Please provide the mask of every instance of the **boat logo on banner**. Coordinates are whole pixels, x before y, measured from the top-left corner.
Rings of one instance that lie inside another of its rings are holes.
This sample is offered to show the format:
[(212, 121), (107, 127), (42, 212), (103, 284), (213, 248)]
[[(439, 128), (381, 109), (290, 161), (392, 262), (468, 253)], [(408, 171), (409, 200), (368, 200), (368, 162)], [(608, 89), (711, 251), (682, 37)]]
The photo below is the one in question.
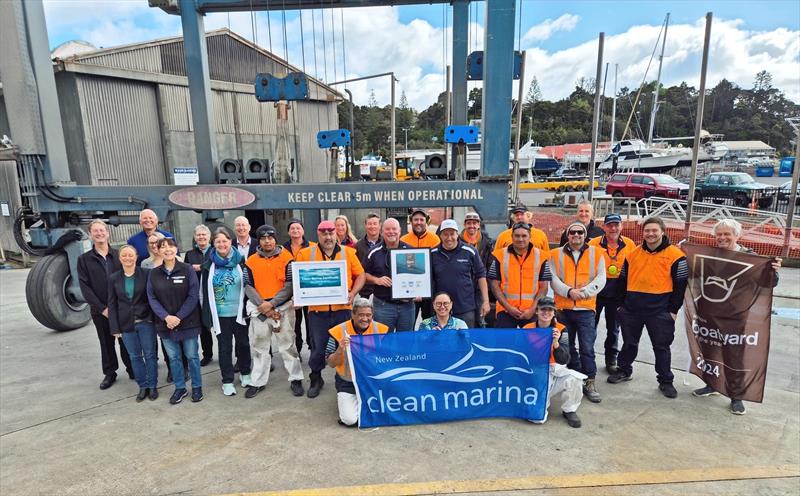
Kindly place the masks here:
[[(754, 266), (752, 264), (706, 255), (695, 255), (695, 265), (699, 262), (700, 268), (700, 277), (702, 282), (701, 291), (701, 296), (706, 300), (713, 303), (721, 303), (727, 301), (733, 292), (738, 278)], [(715, 270), (708, 269), (713, 265)]]
[(361, 427), (423, 423), (487, 417), (512, 417), (542, 421), (546, 409), (552, 330), (472, 330), (463, 331), (434, 331), (404, 332), (381, 335), (351, 336), (350, 357), (356, 389), (361, 402), (360, 423)]

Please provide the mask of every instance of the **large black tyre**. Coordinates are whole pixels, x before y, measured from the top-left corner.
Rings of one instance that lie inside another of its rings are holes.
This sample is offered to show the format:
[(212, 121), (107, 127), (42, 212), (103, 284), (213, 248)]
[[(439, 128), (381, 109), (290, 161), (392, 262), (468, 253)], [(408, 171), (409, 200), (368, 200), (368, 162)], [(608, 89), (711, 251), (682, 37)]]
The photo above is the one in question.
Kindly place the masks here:
[(71, 279), (67, 256), (64, 252), (42, 257), (29, 272), (26, 283), (26, 297), (29, 308), (34, 317), (44, 326), (57, 331), (64, 331), (76, 329), (85, 326), (91, 319), (89, 306), (85, 303), (74, 300), (66, 291)]
[(611, 195), (615, 198), (614, 202), (616, 206), (620, 206), (624, 204), (625, 200), (621, 199), (624, 195), (622, 191), (617, 190)]
[(734, 195), (734, 199), (733, 201), (735, 206), (743, 208), (747, 208), (750, 203), (749, 198), (743, 193), (738, 193)]

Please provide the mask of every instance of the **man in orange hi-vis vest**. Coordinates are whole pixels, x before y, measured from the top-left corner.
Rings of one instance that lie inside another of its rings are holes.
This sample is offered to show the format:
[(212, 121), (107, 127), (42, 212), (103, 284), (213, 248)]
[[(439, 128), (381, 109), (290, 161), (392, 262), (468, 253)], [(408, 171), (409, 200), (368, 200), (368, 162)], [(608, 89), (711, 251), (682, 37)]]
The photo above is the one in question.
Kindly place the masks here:
[[(585, 225), (580, 222), (574, 222), (567, 227), (568, 242), (563, 246), (552, 250), (550, 254), (551, 282), (554, 292), (559, 321), (567, 326), (570, 346), (570, 359), (569, 368), (580, 371), (587, 376), (583, 386), (584, 395), (592, 402), (599, 403), (601, 398), (595, 387), (596, 365), (594, 347), (597, 333), (594, 321), (597, 295), (606, 284), (606, 271), (603, 257), (599, 248), (587, 245), (586, 238), (588, 233)], [(575, 350), (575, 342), (579, 345), (577, 354)]]
[(351, 319), (333, 327), (329, 331), (329, 337), (326, 347), (326, 360), (328, 365), (336, 369), (335, 382), (339, 415), (339, 424), (348, 426), (355, 426), (358, 421), (360, 406), (355, 390), (346, 351), (352, 335), (386, 334), (388, 330), (387, 326), (373, 320), (373, 310), (372, 303), (366, 299), (358, 297), (353, 304)]
[[(308, 398), (317, 398), (324, 384), (321, 373), (325, 365), (325, 349), (328, 338), (328, 330), (350, 318), (350, 303), (330, 305), (309, 305), (308, 328), (313, 338), (309, 365), (311, 369), (310, 378), (310, 384), (307, 394)], [(354, 249), (338, 244), (334, 222), (325, 220), (320, 223), (317, 229), (318, 241), (318, 246), (310, 246), (299, 251), (296, 257), (296, 262), (315, 261), (326, 261), (345, 260), (347, 268), (348, 301), (352, 302), (365, 283), (365, 275), (361, 264)]]

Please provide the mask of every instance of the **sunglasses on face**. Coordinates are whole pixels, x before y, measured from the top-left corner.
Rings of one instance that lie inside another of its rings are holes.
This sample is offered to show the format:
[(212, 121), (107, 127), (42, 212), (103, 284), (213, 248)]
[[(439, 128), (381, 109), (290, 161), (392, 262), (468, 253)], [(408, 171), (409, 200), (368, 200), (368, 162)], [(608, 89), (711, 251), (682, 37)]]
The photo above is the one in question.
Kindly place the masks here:
[(569, 235), (582, 235), (586, 234), (582, 231), (578, 230), (573, 230), (568, 232)]
[(329, 229), (319, 229), (318, 232), (328, 234), (334, 233), (335, 232), (335, 228), (331, 228)]

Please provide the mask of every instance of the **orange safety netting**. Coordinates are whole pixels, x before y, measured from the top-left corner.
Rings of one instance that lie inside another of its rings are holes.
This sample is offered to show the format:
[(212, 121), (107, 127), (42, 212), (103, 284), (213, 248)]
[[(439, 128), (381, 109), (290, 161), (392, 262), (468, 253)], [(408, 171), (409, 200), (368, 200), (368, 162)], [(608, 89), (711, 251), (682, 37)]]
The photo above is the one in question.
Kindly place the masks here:
[[(743, 232), (738, 244), (752, 249), (761, 256), (782, 256), (784, 244), (784, 229), (773, 225), (760, 225), (743, 222)], [(559, 243), (561, 234), (571, 222), (575, 221), (575, 216), (549, 211), (545, 212), (536, 211), (533, 216), (533, 221), (534, 226), (544, 231), (552, 245)], [(712, 230), (717, 220), (700, 223), (692, 223), (690, 231), (690, 241), (704, 245), (713, 246), (715, 242)], [(637, 244), (642, 242), (642, 219), (636, 220), (624, 220), (622, 226), (622, 234), (634, 240)], [(670, 220), (665, 220), (668, 238), (675, 243), (684, 239), (684, 223)], [(789, 247), (789, 258), (800, 258), (800, 228), (793, 228), (790, 236)], [(595, 220), (597, 226), (602, 226), (602, 220)]]

